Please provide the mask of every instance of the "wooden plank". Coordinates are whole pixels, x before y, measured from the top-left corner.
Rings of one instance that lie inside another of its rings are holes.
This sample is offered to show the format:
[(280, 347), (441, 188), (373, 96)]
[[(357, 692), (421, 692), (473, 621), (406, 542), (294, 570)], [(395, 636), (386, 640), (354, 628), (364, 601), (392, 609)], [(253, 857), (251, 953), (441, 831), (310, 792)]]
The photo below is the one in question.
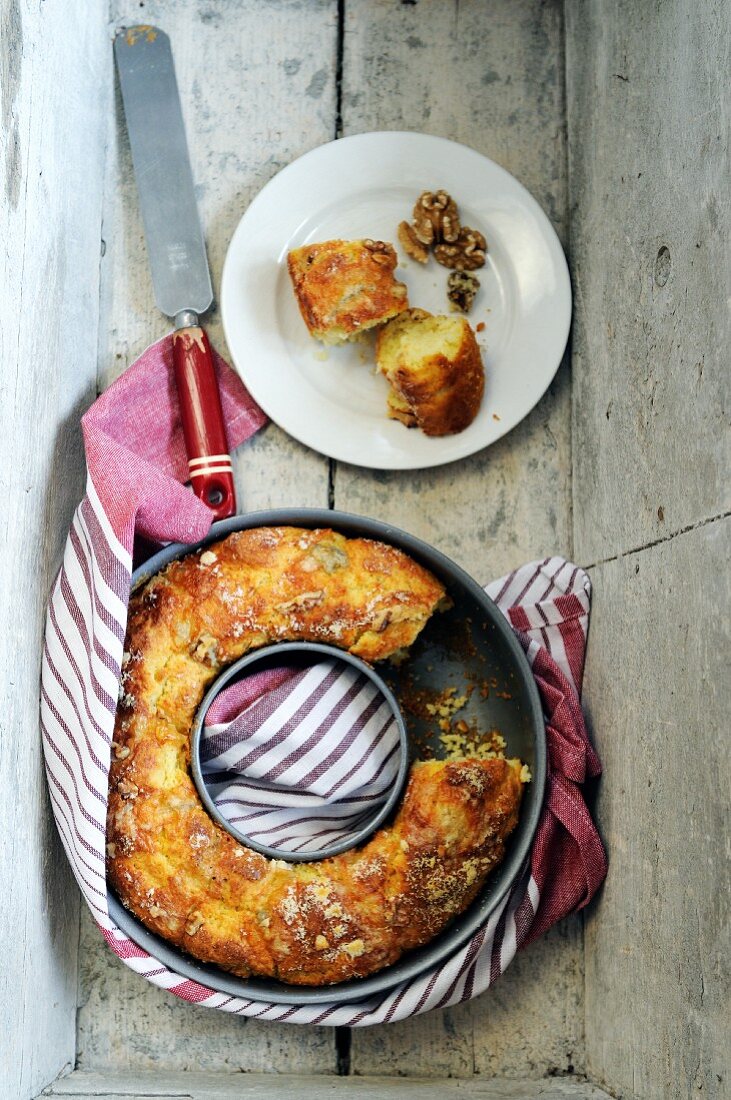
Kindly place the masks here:
[[(336, 6), (324, 0), (293, 5), (274, 0), (243, 0), (213, 5), (195, 0), (149, 0), (141, 11), (114, 0), (110, 17), (115, 24), (133, 16), (161, 26), (171, 36), (214, 286), (217, 290), (227, 243), (248, 202), (273, 174), (296, 156), (334, 136)], [(83, 925), (78, 1026), (79, 1065), (86, 1068), (145, 1067), (293, 1071), (304, 1074), (336, 1071), (333, 1031), (259, 1023), (187, 1005), (141, 981), (111, 955), (85, 915)], [(171, 327), (154, 305), (127, 139), (117, 93), (115, 114), (111, 117), (104, 215), (99, 370), (99, 388), (107, 386), (146, 345)], [(240, 510), (293, 505), (327, 506), (328, 462), (290, 440), (272, 425), (238, 450), (234, 459)], [(225, 355), (219, 315), (216, 310), (206, 319), (212, 340)], [(111, 88), (112, 62), (110, 45), (105, 78)]]
[[(384, 0), (348, 0), (346, 7), (342, 117), (344, 132), (404, 128), (439, 134), (474, 146), (512, 171), (539, 199), (562, 236), (566, 230), (566, 205), (561, 4), (506, 0), (452, 3), (424, 0), (417, 5), (395, 5)], [(442, 469), (401, 473), (374, 472), (338, 466), (335, 483), (335, 506), (392, 521), (433, 543), (485, 582), (526, 560), (554, 551), (571, 554), (569, 399), (568, 369), (562, 368), (548, 396), (510, 436), (471, 459)], [(519, 959), (494, 990), (469, 1005), (401, 1023), (352, 1032), (352, 1065), (355, 1073), (462, 1075), (474, 1073), (522, 1075), (582, 1069), (582, 955), (580, 922), (574, 920)]]
[(582, 920), (578, 916), (568, 918), (552, 929), (539, 941), (517, 955), (510, 967), (492, 989), (473, 1005), (475, 1060), (474, 1070), (477, 1074), (516, 1076), (571, 1075), (585, 1073), (585, 1052), (583, 1030), (584, 1004), (584, 974)]
[(350, 1096), (362, 1100), (418, 1096), (425, 1100), (562, 1100), (607, 1100), (607, 1094), (589, 1084), (557, 1078), (546, 1081), (433, 1080), (422, 1077), (404, 1080), (382, 1077), (361, 1078), (299, 1077), (278, 1075), (177, 1073), (151, 1074), (135, 1072), (122, 1075), (93, 1074), (77, 1072), (58, 1082), (43, 1095), (77, 1100), (94, 1096), (102, 1100), (119, 1100), (123, 1097), (155, 1097), (161, 1100), (239, 1100), (287, 1100), (293, 1096), (301, 1100), (318, 1100), (322, 1097)]
[(84, 466), (78, 415), (94, 396), (97, 329), (104, 102), (98, 91), (104, 47), (105, 13), (101, 5), (90, 11), (82, 0), (46, 5), (0, 0), (0, 215), (3, 227), (0, 254), (0, 405), (4, 430), (0, 434), (0, 491), (2, 495), (0, 616), (3, 656), (0, 683), (0, 835), (0, 879), (4, 888), (0, 913), (0, 1060), (5, 1095), (26, 1100), (74, 1060), (78, 894), (63, 854), (50, 809), (38, 730), (39, 679), (46, 598), (59, 564), (69, 522), (84, 485)]
[(730, 828), (727, 793), (731, 784), (728, 726), (728, 671), (731, 666), (730, 608), (731, 520), (725, 519), (593, 570), (594, 598), (585, 695), (605, 769), (596, 806), (610, 856), (610, 871), (600, 902), (593, 909), (586, 928), (586, 1036), (589, 1076), (620, 1094), (629, 1091), (648, 1100), (696, 1095), (716, 1100), (728, 1095), (729, 1066), (728, 1015), (729, 900), (731, 889), (727, 844)]
[(727, 719), (728, 645), (728, 521), (712, 520), (728, 507), (729, 436), (724, 418), (729, 394), (729, 170), (727, 77), (731, 44), (728, 8), (711, 0), (600, 4), (566, 6), (573, 265), (577, 305), (574, 345), (574, 517), (577, 554), (585, 563), (615, 558), (591, 571), (595, 583), (586, 696), (595, 719), (595, 735), (606, 764), (597, 807), (611, 856), (608, 883), (588, 922), (586, 938), (586, 1043), (589, 1074), (619, 1093), (629, 1089), (650, 1100), (697, 1094), (716, 1098), (728, 1093), (728, 1046), (720, 984), (727, 954), (728, 866), (720, 852), (729, 834), (719, 793), (729, 788)]
[(731, 391), (728, 354), (731, 326), (728, 303), (731, 286), (731, 220), (728, 181), (731, 170), (728, 125), (731, 40), (727, 5), (711, 0), (675, 0), (659, 5), (620, 0), (608, 4), (596, 1), (567, 7), (571, 203), (575, 214), (571, 229), (573, 274), (577, 293), (573, 346), (576, 549), (582, 561), (591, 562), (643, 546), (731, 508), (730, 448), (727, 413)]

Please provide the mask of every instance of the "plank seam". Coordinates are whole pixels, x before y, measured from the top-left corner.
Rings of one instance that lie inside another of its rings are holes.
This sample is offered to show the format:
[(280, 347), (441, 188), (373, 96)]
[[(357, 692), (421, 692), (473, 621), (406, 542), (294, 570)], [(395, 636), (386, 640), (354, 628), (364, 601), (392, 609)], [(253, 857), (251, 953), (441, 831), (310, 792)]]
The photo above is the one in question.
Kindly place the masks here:
[(342, 137), (343, 131), (343, 80), (345, 33), (345, 0), (338, 0), (337, 9), (336, 51), (335, 68), (335, 114), (334, 135), (335, 139)]
[[(335, 65), (335, 105), (334, 136), (336, 140), (343, 136), (343, 97), (345, 42), (345, 0), (337, 0), (336, 54)], [(352, 1072), (352, 1030), (348, 1027), (336, 1027), (334, 1031), (335, 1063), (336, 1074), (341, 1077), (349, 1077)], [(337, 471), (337, 462), (331, 457), (328, 461), (328, 490), (327, 506), (329, 510), (335, 510), (335, 490)]]
[(623, 559), (671, 541), (680, 536), (705, 527), (721, 520), (731, 517), (731, 509), (710, 517), (685, 526), (656, 539), (606, 558), (600, 559), (583, 567), (588, 570)]

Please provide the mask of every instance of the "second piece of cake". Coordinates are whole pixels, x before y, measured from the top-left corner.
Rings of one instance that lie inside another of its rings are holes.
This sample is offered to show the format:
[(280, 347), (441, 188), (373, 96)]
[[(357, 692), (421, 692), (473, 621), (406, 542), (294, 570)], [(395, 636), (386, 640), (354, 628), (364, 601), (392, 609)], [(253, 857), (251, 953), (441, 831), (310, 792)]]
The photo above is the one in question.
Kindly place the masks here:
[(484, 370), (479, 346), (472, 330), (465, 318), (457, 316), (434, 316), (421, 309), (409, 309), (393, 319), (379, 331), (376, 349), (377, 366), (392, 386), (388, 399), (388, 415), (411, 427), (418, 426), (427, 436), (442, 436), (462, 431), (471, 424), (478, 412), (484, 392)]

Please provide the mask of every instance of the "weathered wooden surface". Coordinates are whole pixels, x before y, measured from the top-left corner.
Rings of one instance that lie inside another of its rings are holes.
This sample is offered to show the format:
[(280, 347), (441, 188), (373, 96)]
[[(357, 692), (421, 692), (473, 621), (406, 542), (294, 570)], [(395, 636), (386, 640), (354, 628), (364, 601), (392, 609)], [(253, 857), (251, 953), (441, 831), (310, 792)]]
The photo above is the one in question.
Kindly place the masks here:
[[(85, 482), (78, 416), (94, 397), (104, 117), (95, 90), (101, 78), (105, 13), (76, 0), (60, 5), (0, 0), (0, 404), (3, 429), (0, 433), (0, 495), (2, 499), (0, 612), (2, 655), (0, 682), (0, 835), (0, 1062), (4, 1097), (31, 1097), (74, 1058), (78, 899), (52, 819), (43, 770), (38, 721), (39, 672), (46, 596), (59, 565), (66, 529)], [(70, 58), (83, 59), (68, 79)]]
[(575, 303), (573, 354), (576, 547), (583, 562), (595, 562), (645, 545), (727, 512), (731, 506), (730, 452), (727, 428), (731, 383), (729, 367), (731, 263), (729, 104), (728, 77), (731, 66), (730, 6), (722, 0), (671, 0), (667, 3), (599, 1), (567, 6), (570, 167), (573, 218), (571, 232)]
[(368, 1078), (344, 1078), (246, 1074), (213, 1074), (191, 1073), (144, 1074), (138, 1072), (108, 1075), (77, 1072), (55, 1084), (42, 1095), (78, 1100), (95, 1096), (101, 1100), (119, 1100), (123, 1097), (155, 1097), (161, 1100), (279, 1100), (318, 1100), (322, 1097), (352, 1096), (358, 1100), (376, 1100), (417, 1096), (422, 1100), (609, 1100), (606, 1093), (584, 1082), (574, 1082), (555, 1078), (550, 1080), (488, 1081), (475, 1078), (469, 1081), (450, 1080), (435, 1082), (428, 1078), (416, 1077), (407, 1081), (375, 1076)]
[(586, 1039), (590, 1076), (615, 1090), (645, 1098), (699, 1095), (714, 1100), (728, 1096), (730, 1070), (728, 1037), (729, 903), (731, 892), (728, 852), (730, 759), (727, 716), (728, 680), (731, 657), (728, 608), (731, 591), (731, 519), (726, 519), (594, 569), (595, 595), (585, 698), (608, 778), (600, 787), (597, 809), (612, 861), (604, 893), (586, 925)]
[[(561, 4), (536, 5), (532, 0), (448, 3), (434, 0), (403, 6), (383, 0), (350, 0), (346, 5), (343, 76), (342, 123), (344, 132), (404, 128), (440, 134), (471, 145), (509, 169), (537, 196), (563, 237), (567, 224), (563, 93)], [(531, 558), (554, 552), (571, 553), (569, 399), (569, 369), (563, 368), (547, 396), (521, 426), (502, 441), (470, 459), (435, 470), (389, 473), (338, 466), (333, 493), (336, 506), (392, 521), (442, 548), (478, 578), (491, 579)], [(402, 1023), (353, 1031), (352, 1066), (355, 1073), (424, 1073), (458, 1076), (472, 1073), (534, 1075), (582, 1067), (582, 946), (580, 921), (570, 921), (515, 962), (494, 989), (471, 1004)], [(438, 177), (424, 181), (424, 187), (439, 186)]]
[[(730, 654), (719, 611), (728, 601), (728, 402), (729, 195), (729, 8), (719, 0), (565, 5), (570, 172), (566, 168), (562, 5), (556, 0), (418, 0), (153, 0), (137, 6), (0, 0), (0, 167), (3, 173), (2, 406), (14, 430), (2, 436), (5, 582), (0, 591), (4, 644), (0, 789), (27, 794), (3, 801), (5, 904), (0, 911), (2, 1038), (7, 1094), (30, 1097), (74, 1057), (78, 904), (48, 813), (36, 734), (38, 660), (44, 599), (83, 480), (78, 415), (167, 324), (154, 306), (129, 154), (113, 79), (108, 18), (157, 21), (172, 38), (215, 286), (237, 218), (260, 187), (290, 159), (336, 134), (383, 128), (415, 128), (462, 140), (501, 162), (534, 192), (571, 248), (576, 306), (572, 395), (566, 366), (535, 412), (504, 441), (458, 466), (407, 476), (333, 467), (271, 426), (240, 450), (235, 460), (241, 508), (328, 503), (390, 519), (435, 543), (485, 579), (531, 556), (558, 550), (592, 567), (595, 589), (586, 696), (606, 769), (597, 807), (612, 855), (611, 878), (588, 920), (585, 963), (579, 920), (567, 922), (519, 957), (494, 990), (467, 1006), (348, 1035), (246, 1021), (183, 1004), (137, 978), (111, 955), (82, 916), (77, 1061), (84, 1070), (53, 1086), (52, 1096), (320, 1096), (324, 1094), (477, 1096), (486, 1100), (603, 1095), (581, 1082), (538, 1076), (583, 1073), (626, 1098), (722, 1097), (728, 1087), (722, 983), (727, 977), (728, 868), (721, 845), (728, 832), (718, 792), (729, 787), (724, 691)], [(217, 313), (210, 334), (225, 352)]]
[(728, 799), (729, 569), (731, 521), (726, 517), (729, 490), (728, 371), (730, 268), (728, 88), (731, 24), (727, 3), (665, 2), (566, 5), (573, 269), (576, 298), (574, 341), (574, 518), (576, 558), (584, 563), (603, 562), (591, 571), (595, 587), (585, 696), (606, 768), (597, 806), (612, 860), (606, 888), (588, 921), (586, 939), (586, 1041), (588, 1074), (613, 1090), (646, 1098), (729, 1095), (728, 1005)]

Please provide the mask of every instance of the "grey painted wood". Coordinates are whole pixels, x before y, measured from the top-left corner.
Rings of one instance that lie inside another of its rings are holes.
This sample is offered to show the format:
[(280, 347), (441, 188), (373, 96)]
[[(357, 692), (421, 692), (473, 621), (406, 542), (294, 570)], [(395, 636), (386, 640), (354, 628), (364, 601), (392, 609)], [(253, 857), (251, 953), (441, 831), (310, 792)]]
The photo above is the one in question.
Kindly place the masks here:
[[(0, 1056), (3, 1095), (22, 1099), (32, 1096), (66, 1065), (73, 1064), (78, 924), (78, 898), (51, 815), (44, 774), (38, 723), (39, 674), (46, 597), (60, 562), (66, 530), (85, 481), (78, 415), (94, 396), (104, 103), (97, 96), (104, 42), (104, 12), (74, 0), (62, 5), (0, 0), (0, 353), (0, 404), (3, 428), (0, 434), (0, 492), (3, 504), (0, 544), (3, 566), (0, 605), (2, 648), (0, 682), (0, 878), (3, 898), (0, 914)], [(69, 58), (76, 57), (73, 84), (68, 80)]]
[(607, 1100), (607, 1093), (586, 1083), (557, 1078), (542, 1081), (520, 1080), (489, 1081), (474, 1079), (467, 1081), (446, 1080), (436, 1081), (421, 1077), (398, 1081), (384, 1077), (358, 1078), (309, 1077), (249, 1074), (197, 1074), (171, 1073), (157, 1074), (127, 1073), (123, 1075), (76, 1072), (54, 1084), (43, 1095), (77, 1100), (94, 1096), (103, 1100), (117, 1100), (122, 1097), (158, 1097), (162, 1100), (234, 1100), (289, 1100), (292, 1096), (302, 1100), (318, 1100), (322, 1097), (347, 1095), (363, 1100), (417, 1096), (424, 1100), (558, 1100)]
[[(470, 144), (505, 166), (533, 191), (563, 236), (567, 225), (561, 5), (492, 0), (488, 3), (447, 3), (425, 0), (414, 6), (361, 0), (346, 3), (342, 121), (345, 133), (376, 129), (414, 129), (438, 134)], [(384, 473), (338, 466), (335, 479), (335, 506), (388, 519), (437, 545), (485, 582), (522, 562), (552, 552), (571, 553), (569, 376), (564, 366), (549, 394), (516, 432), (478, 456), (445, 468), (420, 472)], [(471, 1004), (400, 1023), (353, 1031), (351, 1064), (355, 1073), (506, 1074), (520, 1076), (583, 1068), (583, 962), (581, 928), (579, 920), (567, 923), (516, 961), (495, 988)], [(424, 188), (440, 184), (437, 177), (424, 181)]]
[(731, 1069), (728, 1040), (728, 988), (730, 867), (727, 846), (730, 827), (727, 793), (731, 785), (728, 727), (728, 675), (731, 662), (730, 582), (731, 572), (731, 519), (726, 519), (593, 569), (594, 601), (585, 697), (608, 778), (600, 785), (597, 809), (612, 861), (606, 887), (586, 926), (586, 1038), (590, 1077), (621, 1093), (628, 1090), (645, 1099), (697, 1095), (720, 1100), (728, 1094)]
[[(214, 287), (218, 289), (226, 246), (246, 205), (274, 173), (299, 154), (334, 136), (336, 8), (324, 0), (284, 3), (279, 0), (235, 0), (213, 4), (189, 0), (149, 0), (141, 13), (121, 0), (113, 0), (110, 17), (115, 23), (131, 16), (160, 25), (171, 37)], [(133, 1067), (335, 1072), (336, 1060), (333, 1031), (263, 1024), (187, 1005), (141, 980), (110, 954), (85, 912), (83, 922), (78, 1029), (78, 1064), (86, 1068)], [(99, 387), (104, 388), (153, 340), (171, 328), (154, 305), (128, 145), (117, 92), (114, 114), (110, 110), (101, 274), (101, 317), (99, 347)], [(327, 506), (328, 463), (269, 425), (234, 456), (240, 510), (292, 505)], [(226, 354), (217, 310), (205, 318), (212, 341)], [(113, 81), (111, 44), (104, 78), (111, 89)]]
[(729, 294), (731, 290), (730, 144), (728, 126), (731, 43), (728, 5), (721, 0), (673, 0), (594, 2), (567, 5), (570, 160), (573, 217), (571, 235), (576, 304), (573, 347), (576, 546), (582, 561), (593, 562), (630, 550), (727, 511), (731, 505), (728, 405), (731, 398)]
[(580, 916), (566, 919), (518, 956), (493, 989), (472, 1004), (475, 1057), (474, 1072), (488, 1076), (539, 1076), (557, 1074), (585, 1073), (584, 1022), (584, 971), (582, 922)]
[(577, 305), (574, 344), (574, 529), (579, 561), (606, 561), (591, 571), (595, 586), (586, 695), (606, 769), (597, 807), (612, 859), (606, 889), (589, 917), (586, 938), (586, 1044), (589, 1075), (620, 1093), (630, 1089), (645, 1099), (729, 1095), (729, 1045), (723, 1007), (728, 995), (728, 710), (728, 609), (729, 521), (717, 518), (728, 506), (729, 195), (728, 84), (731, 31), (728, 4), (672, 0), (663, 4), (620, 2), (567, 5), (567, 55), (573, 270)]

